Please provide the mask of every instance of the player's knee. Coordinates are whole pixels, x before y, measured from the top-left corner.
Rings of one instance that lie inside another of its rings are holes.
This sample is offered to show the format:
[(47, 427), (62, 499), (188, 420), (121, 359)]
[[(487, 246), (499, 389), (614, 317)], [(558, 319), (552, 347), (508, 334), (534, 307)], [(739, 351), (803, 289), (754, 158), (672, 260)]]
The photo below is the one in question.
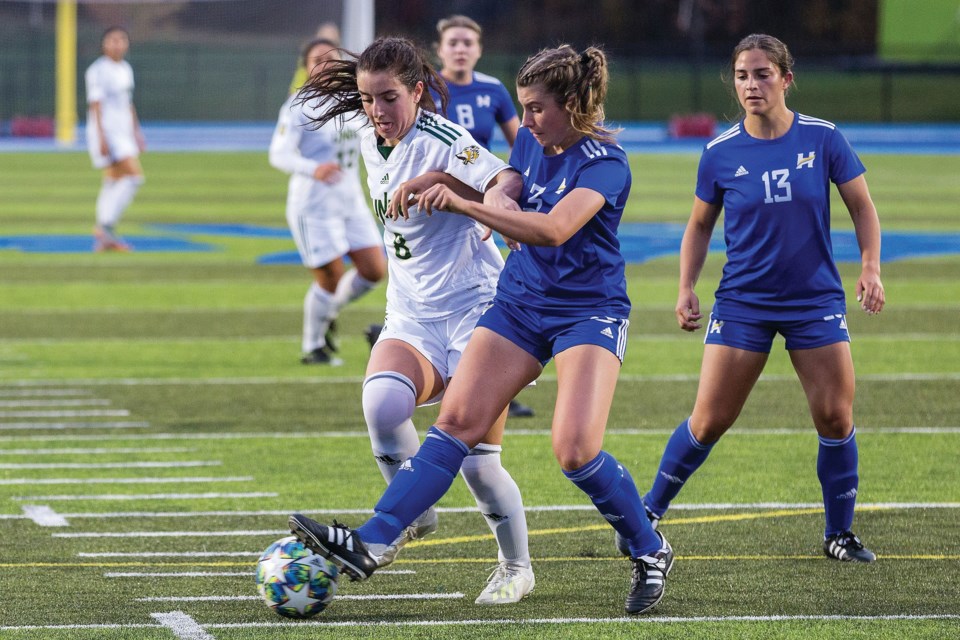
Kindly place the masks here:
[(579, 469), (597, 457), (599, 453), (599, 449), (575, 443), (558, 443), (554, 442), (554, 454), (561, 468), (565, 471), (570, 472)]
[(377, 433), (385, 433), (395, 429), (413, 416), (416, 406), (416, 390), (412, 381), (402, 374), (387, 371), (375, 373), (364, 380), (362, 395), (362, 406), (365, 420), (369, 431)]
[(713, 412), (702, 412), (698, 415), (695, 413), (691, 418), (689, 424), (691, 432), (698, 442), (704, 445), (709, 445), (714, 443), (719, 440), (734, 423), (739, 413), (721, 412), (711, 411)]
[(838, 406), (833, 408), (822, 408), (815, 413), (814, 420), (818, 434), (826, 438), (835, 439), (841, 439), (847, 437), (853, 428), (852, 411), (849, 407), (842, 406)]

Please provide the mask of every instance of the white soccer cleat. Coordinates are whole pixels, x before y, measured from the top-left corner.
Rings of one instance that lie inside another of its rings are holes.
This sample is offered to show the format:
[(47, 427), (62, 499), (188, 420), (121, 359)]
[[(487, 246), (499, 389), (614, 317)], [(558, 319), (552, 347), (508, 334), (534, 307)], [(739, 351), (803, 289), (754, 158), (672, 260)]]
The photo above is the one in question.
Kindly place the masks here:
[(508, 563), (502, 561), (491, 574), (486, 587), (474, 602), (481, 605), (496, 605), (517, 603), (533, 591), (535, 584), (535, 578), (532, 568)]
[(411, 524), (405, 528), (393, 543), (385, 547), (382, 551), (375, 549), (378, 567), (385, 567), (394, 561), (402, 548), (411, 541), (421, 539), (435, 532), (438, 527), (438, 517), (435, 509), (431, 507), (421, 515)]

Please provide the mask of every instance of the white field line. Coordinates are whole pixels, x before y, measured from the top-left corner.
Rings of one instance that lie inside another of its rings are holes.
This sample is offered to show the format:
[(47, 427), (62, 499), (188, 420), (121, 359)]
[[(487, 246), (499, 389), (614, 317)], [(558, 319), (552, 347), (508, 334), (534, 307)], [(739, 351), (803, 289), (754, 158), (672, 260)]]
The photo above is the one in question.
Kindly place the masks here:
[(19, 449), (0, 449), (0, 455), (28, 455), (32, 456), (47, 455), (67, 455), (125, 454), (162, 453), (180, 453), (195, 452), (196, 448), (177, 447), (117, 448), (102, 447), (98, 448), (69, 448), (47, 449), (40, 448), (36, 449), (23, 448)]
[[(725, 616), (637, 616), (613, 618), (554, 618), (508, 619), (428, 620), (397, 621), (393, 620), (328, 622), (313, 620), (282, 622), (215, 623), (202, 625), (206, 629), (212, 630), (223, 629), (299, 628), (310, 627), (327, 628), (368, 627), (420, 627), (493, 626), (501, 628), (505, 625), (559, 625), (582, 624), (642, 625), (672, 624), (802, 622), (814, 621), (825, 622), (943, 621), (960, 620), (960, 613), (919, 615), (902, 614), (862, 616), (824, 615)], [(0, 631), (113, 630), (152, 629), (162, 628), (161, 625), (141, 624), (71, 624), (55, 625), (0, 626)], [(348, 599), (347, 595), (338, 595), (337, 599)], [(249, 599), (258, 596), (244, 596)]]
[[(154, 518), (167, 517), (174, 518), (189, 517), (239, 517), (288, 516), (294, 509), (285, 510), (235, 511), (169, 512), (151, 512), (63, 513), (63, 517), (75, 519)], [(213, 536), (254, 536), (278, 534), (289, 535), (289, 530), (272, 530), (200, 531), (136, 532), (96, 532), (53, 534), (57, 537), (77, 538), (96, 537), (180, 537)], [(671, 505), (671, 510), (701, 510), (724, 511), (756, 510), (821, 509), (823, 503), (787, 503), (759, 502), (755, 503), (712, 503)], [(960, 503), (947, 502), (937, 503), (891, 503), (858, 503), (858, 509), (867, 510), (960, 509)], [(595, 511), (595, 506), (588, 504), (567, 505), (525, 506), (525, 512), (562, 512)], [(348, 515), (371, 515), (372, 509), (300, 509), (300, 513), (325, 516)], [(437, 507), (438, 513), (475, 513), (476, 505), (458, 507)], [(0, 519), (23, 519), (22, 515), (2, 514)]]
[(70, 407), (93, 406), (108, 406), (112, 404), (111, 400), (90, 398), (88, 399), (57, 399), (43, 400), (39, 399), (19, 400), (0, 400), (0, 407), (9, 408), (40, 407)]
[(223, 463), (219, 460), (207, 461), (172, 461), (168, 462), (154, 461), (128, 462), (102, 463), (0, 463), (0, 470), (49, 469), (122, 469), (145, 468), (169, 468), (218, 466)]
[[(111, 422), (0, 422), (0, 430), (60, 430), (94, 428), (114, 429), (133, 428), (143, 428), (150, 427), (150, 423), (143, 421), (113, 421)], [(39, 436), (53, 440), (60, 440), (63, 436)]]
[(115, 409), (108, 410), (52, 410), (22, 411), (0, 411), (0, 418), (58, 418), (81, 417), (126, 417), (130, 415), (129, 410)]
[(170, 477), (116, 478), (46, 478), (40, 479), (24, 478), (0, 479), (0, 485), (46, 485), (69, 484), (157, 484), (236, 482), (248, 482), (254, 480), (253, 476), (227, 476), (221, 477), (209, 476), (207, 477)]
[(31, 520), (40, 526), (56, 527), (69, 526), (69, 522), (62, 515), (57, 513), (52, 509), (44, 505), (23, 505), (24, 517)]
[[(141, 552), (78, 552), (75, 557), (86, 558), (164, 558), (168, 557), (187, 558), (259, 558), (262, 552), (231, 552), (199, 551), (177, 552), (155, 552), (143, 551)], [(382, 573), (378, 569), (377, 574)]]
[(17, 501), (113, 501), (136, 500), (193, 500), (216, 499), (263, 498), (276, 498), (280, 494), (272, 492), (222, 493), (214, 492), (205, 493), (168, 493), (146, 494), (100, 494), (78, 495), (22, 496), (15, 496), (10, 499)]
[[(186, 578), (209, 577), (242, 577), (249, 578), (252, 574), (251, 570), (244, 571), (204, 572), (193, 571), (195, 572), (108, 572), (102, 575), (107, 578)], [(417, 572), (414, 570), (398, 570), (385, 569), (377, 571), (377, 575), (412, 575)], [(254, 554), (254, 558), (259, 558), (259, 554)]]
[[(284, 439), (369, 438), (367, 430), (349, 431), (311, 431), (227, 433), (217, 432), (162, 433), (127, 435), (110, 434), (100, 435), (56, 435), (10, 436), (0, 437), (0, 442), (114, 442), (120, 440), (154, 441), (231, 440), (264, 439)], [(857, 426), (857, 433), (874, 435), (897, 434), (931, 435), (944, 434), (960, 434), (960, 426), (934, 427), (930, 426), (875, 428)], [(725, 437), (781, 436), (786, 435), (812, 436), (815, 432), (812, 427), (767, 429), (735, 428), (728, 432)], [(605, 435), (644, 436), (671, 436), (675, 428), (663, 429), (608, 429)], [(547, 436), (551, 434), (550, 429), (513, 429), (507, 427), (506, 436)]]
[(167, 628), (180, 640), (215, 640), (214, 636), (207, 633), (192, 617), (185, 613), (180, 611), (163, 613), (151, 613), (151, 617), (158, 621), (162, 626)]
[(0, 397), (58, 397), (81, 396), (91, 395), (93, 391), (85, 389), (25, 389), (21, 390), (0, 390)]
[[(160, 378), (69, 379), (59, 379), (8, 381), (0, 383), (0, 389), (5, 385), (9, 388), (57, 386), (68, 384), (76, 386), (176, 386), (187, 385), (191, 386), (210, 385), (224, 386), (245, 385), (303, 384), (310, 385), (339, 384), (361, 384), (364, 376), (314, 377), (266, 377), (213, 378), (186, 378), (182, 377)], [(857, 376), (858, 381), (892, 381), (890, 382), (960, 380), (960, 372), (920, 372), (914, 373), (864, 374)], [(626, 374), (619, 376), (619, 381), (649, 382), (699, 381), (699, 373), (691, 374), (667, 374), (645, 375)], [(796, 374), (763, 374), (759, 381), (781, 382), (786, 381), (796, 385)], [(556, 375), (540, 376), (539, 380), (556, 382)]]
[[(461, 599), (465, 595), (461, 593), (455, 592), (451, 593), (425, 593), (403, 594), (336, 595), (336, 600), (357, 601), (390, 600), (436, 600)], [(204, 602), (261, 600), (260, 596), (248, 595), (224, 595), (220, 596), (162, 596), (135, 598), (136, 602)]]

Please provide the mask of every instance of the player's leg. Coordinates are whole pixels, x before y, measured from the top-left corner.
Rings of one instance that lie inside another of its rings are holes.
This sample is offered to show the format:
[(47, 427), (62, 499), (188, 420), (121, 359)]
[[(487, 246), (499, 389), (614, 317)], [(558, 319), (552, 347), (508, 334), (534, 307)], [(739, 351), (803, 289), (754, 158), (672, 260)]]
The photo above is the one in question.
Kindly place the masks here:
[(356, 198), (353, 204), (345, 202), (343, 206), (350, 208), (344, 220), (345, 236), (349, 249), (347, 254), (355, 267), (346, 272), (338, 284), (335, 295), (337, 304), (341, 307), (364, 295), (375, 287), (386, 275), (387, 267), (382, 238), (372, 215), (361, 198)]
[(726, 321), (719, 324), (712, 318), (706, 339), (696, 400), (692, 414), (677, 427), (669, 439), (650, 490), (643, 498), (644, 504), (653, 519), (661, 518), (685, 483), (707, 458), (713, 446), (735, 422), (767, 361), (775, 330), (771, 327)]
[(606, 520), (628, 541), (633, 561), (633, 578), (626, 602), (626, 612), (633, 614), (645, 612), (658, 603), (663, 596), (666, 576), (672, 566), (673, 552), (663, 535), (654, 531), (646, 517), (635, 483), (626, 468), (613, 456), (602, 449), (603, 437), (621, 365), (618, 356), (602, 346), (594, 344), (580, 344), (561, 351), (555, 356), (558, 384), (557, 398), (552, 427), (553, 450), (564, 474), (587, 495)]
[(328, 364), (335, 365), (341, 362), (333, 353), (335, 346), (329, 338), (328, 333), (338, 311), (334, 293), (337, 285), (345, 270), (342, 258), (339, 257), (325, 264), (311, 268), (314, 280), (305, 295), (303, 309), (302, 364)]
[(520, 489), (501, 461), (502, 439), (508, 412), (503, 412), (481, 443), (472, 448), (461, 467), (463, 477), (498, 544), (498, 565), (489, 578), (487, 585), (476, 600), (477, 604), (506, 604), (518, 602), (533, 590), (535, 581), (529, 550), (527, 523)]
[(790, 349), (790, 357), (806, 394), (811, 413), (819, 438), (817, 473), (821, 484), (825, 511), (824, 551), (828, 557), (845, 561), (872, 562), (876, 558), (851, 531), (859, 483), (856, 432), (853, 421), (853, 404), (855, 389), (855, 374), (848, 341), (842, 341), (827, 345), (806, 349)]

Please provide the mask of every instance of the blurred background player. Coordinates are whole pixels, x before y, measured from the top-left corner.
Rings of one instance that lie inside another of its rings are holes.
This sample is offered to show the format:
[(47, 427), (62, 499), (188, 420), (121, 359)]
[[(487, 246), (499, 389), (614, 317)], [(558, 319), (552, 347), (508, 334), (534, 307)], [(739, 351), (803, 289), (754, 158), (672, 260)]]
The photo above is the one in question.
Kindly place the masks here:
[(825, 510), (824, 553), (831, 559), (870, 563), (876, 558), (851, 531), (858, 486), (858, 453), (853, 416), (855, 382), (843, 287), (832, 253), (830, 233), (830, 183), (834, 182), (853, 222), (861, 253), (862, 271), (856, 283), (856, 297), (867, 314), (880, 313), (886, 300), (880, 277), (880, 223), (864, 177), (865, 167), (834, 124), (789, 110), (785, 98), (794, 81), (792, 57), (785, 44), (772, 36), (756, 34), (745, 37), (732, 53), (733, 86), (744, 115), (742, 121), (707, 144), (700, 161), (694, 204), (681, 247), (679, 294), (675, 312), (681, 329), (691, 331), (701, 328), (700, 302), (693, 291), (705, 261), (713, 229), (723, 210), (727, 259), (707, 328), (698, 392), (692, 415), (680, 424), (668, 442), (651, 490), (643, 500), (653, 522), (662, 517), (686, 481), (706, 459), (712, 447), (734, 423), (767, 361), (774, 336), (781, 333), (806, 397), (819, 439), (817, 467)]
[(483, 204), (466, 200), (450, 183), (418, 184), (408, 190), (416, 195), (416, 207), (397, 197), (388, 207), (388, 219), (401, 207), (402, 217), (447, 216), (449, 210), (523, 243), (522, 250), (510, 252), (498, 282), (493, 303), (484, 310), (445, 396), (435, 425), (375, 506), (373, 517), (355, 530), (340, 524), (325, 526), (297, 513), (289, 518), (291, 529), (310, 549), (336, 560), (353, 578), (366, 579), (378, 569), (377, 556), (416, 516), (446, 493), (471, 450), (488, 435), (490, 425), (514, 395), (539, 376), (545, 363), (555, 360), (558, 389), (552, 425), (552, 448), (565, 476), (588, 496), (600, 513), (628, 542), (634, 571), (624, 608), (632, 615), (646, 612), (661, 601), (674, 555), (666, 539), (651, 527), (629, 471), (601, 446), (626, 346), (631, 304), (626, 291), (625, 264), (616, 235), (632, 182), (628, 158), (603, 121), (609, 74), (606, 55), (595, 46), (579, 53), (567, 44), (532, 55), (518, 72), (517, 86), (524, 117), (509, 164), (522, 177), (521, 212), (490, 197), (501, 185), (487, 192)]
[(129, 35), (121, 26), (111, 26), (103, 34), (101, 40), (102, 55), (89, 66), (85, 73), (85, 85), (88, 110), (86, 133), (88, 150), (93, 166), (102, 170), (103, 177), (96, 205), (96, 225), (94, 231), (94, 251), (129, 251), (132, 247), (116, 235), (115, 228), (144, 181), (143, 170), (138, 158), (146, 146), (132, 98), (134, 86), (133, 70), (125, 58), (129, 48)]
[[(340, 30), (337, 24), (333, 22), (328, 21), (321, 24), (316, 31), (313, 40), (326, 40), (332, 43), (338, 49), (341, 45), (341, 41)], [(298, 60), (289, 90), (290, 95), (296, 93), (305, 84), (309, 77), (308, 70), (301, 56)]]
[[(437, 25), (438, 41), (436, 45), (436, 52), (441, 64), (439, 72), (447, 87), (449, 98), (445, 115), (468, 131), (478, 143), (489, 150), (495, 128), (499, 126), (508, 145), (512, 148), (519, 126), (519, 120), (512, 98), (503, 83), (491, 76), (474, 71), (482, 53), (481, 26), (471, 18), (461, 15), (452, 15), (439, 21)], [(534, 415), (533, 409), (512, 399), (509, 406), (509, 416), (514, 417), (529, 417)], [(381, 329), (381, 325), (371, 325), (367, 330), (368, 339), (373, 345)]]
[[(438, 115), (431, 89), (445, 100), (446, 91), (442, 80), (413, 42), (399, 38), (380, 38), (363, 51), (358, 60), (332, 62), (300, 91), (310, 104), (324, 105), (316, 117), (323, 130), (333, 119), (365, 115), (374, 128), (364, 133), (361, 146), (371, 198), (385, 227), (383, 237), (389, 260), (386, 322), (371, 353), (362, 390), (363, 410), (375, 459), (386, 482), (404, 474), (421, 441), (412, 420), (416, 407), (438, 402), (452, 379), (456, 379), (461, 356), (477, 321), (494, 296), (503, 259), (488, 230), (467, 217), (441, 212), (412, 214), (408, 220), (394, 220), (385, 216), (391, 199), (405, 201), (410, 186), (429, 173), (459, 186), (473, 199), (495, 185), (511, 182), (519, 195), (520, 174), (475, 142), (467, 131)], [(487, 436), (475, 442), (461, 468), (464, 479), (498, 544), (498, 564), (476, 602), (487, 605), (516, 603), (533, 589), (535, 581), (529, 553), (525, 514), (519, 487), (501, 463), (501, 445), (506, 417), (505, 401), (486, 425)], [(437, 514), (430, 501), (377, 552), (378, 567), (391, 563), (405, 543), (432, 533), (437, 527)], [(501, 206), (518, 206), (506, 195), (500, 195)]]
[[(305, 295), (301, 362), (305, 364), (340, 364), (334, 353), (337, 349), (332, 326), (342, 306), (368, 292), (385, 276), (386, 266), (381, 237), (374, 218), (365, 201), (359, 177), (359, 139), (361, 123), (330, 121), (320, 128), (313, 127), (321, 109), (316, 102), (302, 102), (294, 94), (282, 106), (269, 151), (270, 165), (291, 175), (288, 190), (286, 217), (303, 264), (313, 272), (314, 281)], [(312, 76), (321, 73), (328, 61), (340, 59), (335, 42), (322, 38), (311, 41), (304, 49), (301, 60)], [(355, 267), (347, 270), (343, 258), (346, 254)]]

